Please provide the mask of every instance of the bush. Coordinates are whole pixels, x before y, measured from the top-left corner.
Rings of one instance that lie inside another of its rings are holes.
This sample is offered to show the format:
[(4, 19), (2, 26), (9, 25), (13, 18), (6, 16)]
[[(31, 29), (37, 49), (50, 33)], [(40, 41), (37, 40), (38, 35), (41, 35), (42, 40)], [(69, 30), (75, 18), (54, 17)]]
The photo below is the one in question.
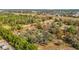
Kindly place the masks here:
[(42, 29), (42, 24), (39, 22), (38, 21), (36, 26), (38, 29)]
[(22, 26), (21, 25), (17, 25), (16, 27), (18, 30), (22, 29)]
[(77, 33), (76, 32), (76, 28), (74, 26), (70, 26), (67, 30), (69, 32), (73, 34)]

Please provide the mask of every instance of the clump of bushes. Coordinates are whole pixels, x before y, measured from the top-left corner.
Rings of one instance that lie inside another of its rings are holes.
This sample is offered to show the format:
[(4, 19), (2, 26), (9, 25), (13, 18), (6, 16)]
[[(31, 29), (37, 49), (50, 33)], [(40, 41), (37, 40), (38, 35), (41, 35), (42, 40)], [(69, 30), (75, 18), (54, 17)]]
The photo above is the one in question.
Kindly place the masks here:
[(59, 28), (61, 25), (61, 23), (56, 22), (52, 22), (50, 28), (47, 30), (52, 34), (57, 34), (59, 32)]
[(70, 35), (66, 35), (63, 40), (67, 43), (68, 43), (73, 47), (77, 49), (79, 49), (79, 42), (74, 36)]
[(13, 46), (15, 47), (15, 49), (19, 50), (23, 49), (21, 50), (33, 50), (38, 48), (33, 44), (30, 43), (25, 39), (16, 35), (13, 35), (11, 31), (7, 30), (3, 29), (5, 28), (0, 27), (0, 35), (6, 40)]
[(48, 32), (41, 29), (37, 29), (35, 30), (27, 30), (27, 31), (23, 33), (22, 32), (20, 36), (26, 38), (28, 38), (28, 42), (32, 43), (43, 44), (47, 44), (49, 40), (50, 41), (53, 39), (52, 34)]

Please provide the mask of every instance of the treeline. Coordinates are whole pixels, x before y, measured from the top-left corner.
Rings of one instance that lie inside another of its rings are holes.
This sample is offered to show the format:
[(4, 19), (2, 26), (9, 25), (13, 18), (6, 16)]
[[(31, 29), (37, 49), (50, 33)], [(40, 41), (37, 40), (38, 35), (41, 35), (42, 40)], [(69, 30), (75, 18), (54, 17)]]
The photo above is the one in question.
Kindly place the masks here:
[(14, 49), (21, 50), (36, 50), (38, 48), (33, 44), (28, 42), (27, 39), (22, 38), (12, 34), (12, 32), (1, 27), (0, 28), (0, 36), (2, 36), (5, 40), (9, 42), (9, 44), (10, 44), (14, 47), (16, 48)]

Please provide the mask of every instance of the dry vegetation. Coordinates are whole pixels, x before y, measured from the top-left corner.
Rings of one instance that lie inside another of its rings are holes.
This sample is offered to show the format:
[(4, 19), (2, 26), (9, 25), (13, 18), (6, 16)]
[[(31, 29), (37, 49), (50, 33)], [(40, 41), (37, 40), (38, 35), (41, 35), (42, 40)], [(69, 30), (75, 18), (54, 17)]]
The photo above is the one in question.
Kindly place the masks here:
[[(41, 49), (46, 50), (72, 50), (79, 49), (79, 18), (77, 17), (75, 17), (71, 16), (73, 17), (66, 15), (68, 16), (59, 16), (47, 14), (29, 13), (0, 13), (0, 41), (3, 40), (4, 40), (9, 44), (7, 45), (11, 45), (13, 49), (22, 50), (20, 49), (25, 50), (34, 50), (38, 49), (43, 50)], [(2, 47), (1, 45), (0, 47)]]

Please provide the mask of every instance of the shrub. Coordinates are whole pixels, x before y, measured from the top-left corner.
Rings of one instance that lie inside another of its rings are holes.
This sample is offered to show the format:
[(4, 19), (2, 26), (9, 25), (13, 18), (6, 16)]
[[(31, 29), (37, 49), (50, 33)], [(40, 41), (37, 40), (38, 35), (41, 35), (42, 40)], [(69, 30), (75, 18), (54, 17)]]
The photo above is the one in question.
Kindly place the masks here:
[(73, 34), (77, 33), (76, 32), (76, 28), (75, 27), (71, 25), (67, 30), (69, 32)]
[(21, 25), (17, 25), (16, 27), (18, 30), (22, 29), (22, 26)]
[(42, 24), (39, 22), (38, 21), (36, 26), (38, 29), (42, 29)]

